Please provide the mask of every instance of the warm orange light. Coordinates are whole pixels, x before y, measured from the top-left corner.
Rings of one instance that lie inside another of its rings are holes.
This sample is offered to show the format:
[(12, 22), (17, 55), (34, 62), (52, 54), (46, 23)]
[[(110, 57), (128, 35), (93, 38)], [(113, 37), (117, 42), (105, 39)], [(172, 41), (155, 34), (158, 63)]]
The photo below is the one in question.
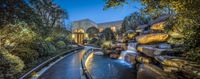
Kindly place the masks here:
[(88, 34), (85, 34), (85, 38), (89, 38)]
[(79, 29), (78, 32), (80, 33), (84, 33), (84, 30), (83, 29)]
[(75, 39), (75, 34), (72, 34), (72, 39)]
[(113, 32), (116, 32), (116, 27), (112, 26), (111, 29)]
[(102, 27), (101, 27), (99, 28), (99, 32), (101, 32), (105, 29)]
[(91, 62), (94, 55), (92, 52), (87, 58), (85, 62), (85, 65), (88, 70), (92, 69), (91, 68)]

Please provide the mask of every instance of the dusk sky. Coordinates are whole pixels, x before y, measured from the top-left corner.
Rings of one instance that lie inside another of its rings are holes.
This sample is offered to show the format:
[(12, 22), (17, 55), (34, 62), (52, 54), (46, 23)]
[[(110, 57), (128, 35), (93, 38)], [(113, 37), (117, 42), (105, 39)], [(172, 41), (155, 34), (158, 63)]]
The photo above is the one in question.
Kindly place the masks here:
[(88, 18), (89, 19), (90, 19), (97, 23), (107, 22), (112, 21), (123, 20), (125, 16), (126, 16), (136, 11), (138, 11), (137, 7), (138, 8), (139, 8), (142, 6), (138, 3), (134, 3), (120, 7), (115, 8), (111, 8), (107, 10), (103, 10), (103, 8), (105, 4), (104, 0), (55, 0), (55, 3), (59, 5), (60, 6), (68, 12), (69, 18), (70, 21), (74, 21)]

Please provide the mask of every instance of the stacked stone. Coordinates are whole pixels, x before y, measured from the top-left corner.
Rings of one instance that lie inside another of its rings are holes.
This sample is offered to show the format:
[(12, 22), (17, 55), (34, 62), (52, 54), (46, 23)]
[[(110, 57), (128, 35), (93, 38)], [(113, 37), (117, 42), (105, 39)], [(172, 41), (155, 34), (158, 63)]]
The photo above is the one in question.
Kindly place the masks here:
[[(156, 79), (154, 78), (163, 79), (168, 79), (187, 78), (196, 78), (200, 78), (200, 70), (196, 68), (193, 68), (189, 62), (184, 60), (181, 58), (175, 57), (175, 55), (180, 53), (180, 51), (175, 51), (173, 47), (168, 43), (167, 42), (171, 36), (169, 34), (165, 33), (164, 32), (166, 24), (164, 23), (167, 23), (163, 21), (161, 22), (155, 23), (148, 27), (151, 29), (147, 30), (142, 29), (139, 34), (136, 38), (136, 43), (138, 44), (136, 47), (137, 53), (133, 54), (127, 54), (125, 57), (126, 61), (128, 61), (136, 66), (137, 72), (137, 79)], [(181, 72), (181, 75), (178, 74)]]

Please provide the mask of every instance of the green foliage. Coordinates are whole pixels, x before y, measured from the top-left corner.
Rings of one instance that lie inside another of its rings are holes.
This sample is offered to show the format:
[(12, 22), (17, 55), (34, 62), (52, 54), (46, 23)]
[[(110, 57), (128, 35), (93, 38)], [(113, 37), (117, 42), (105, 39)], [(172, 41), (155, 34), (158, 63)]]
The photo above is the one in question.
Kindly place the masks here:
[(58, 48), (62, 48), (66, 47), (66, 45), (64, 41), (58, 41), (56, 44), (56, 45)]
[(106, 4), (104, 8), (105, 9), (112, 7), (118, 6), (126, 3), (126, 0), (105, 0)]
[(15, 75), (21, 72), (24, 67), (24, 63), (20, 58), (9, 53), (6, 49), (2, 48), (0, 48), (0, 61), (1, 59), (0, 66), (0, 78), (3, 79), (16, 79), (16, 77), (14, 77)]
[(6, 47), (10, 47), (12, 48), (18, 45), (18, 44), (25, 43), (29, 43), (33, 41), (37, 35), (36, 33), (29, 28), (28, 28), (26, 23), (22, 22), (16, 24), (12, 25), (14, 24), (9, 24), (5, 26), (1, 29), (0, 30), (0, 35), (2, 36), (1, 38), (1, 42), (0, 46)]
[(125, 18), (122, 24), (122, 30), (121, 28), (122, 33), (123, 33), (129, 30), (135, 30), (138, 25), (147, 24), (148, 24), (148, 22), (152, 19), (148, 18), (150, 17), (144, 16), (141, 14), (136, 12), (134, 13), (129, 16), (125, 17)]
[(23, 60), (25, 65), (27, 66), (27, 65), (36, 61), (37, 61), (38, 57), (38, 53), (39, 54), (37, 51), (30, 48), (28, 48), (23, 45), (19, 46), (12, 51), (11, 53), (16, 56), (20, 57), (21, 60)]
[(32, 9), (30, 9), (32, 8), (28, 6), (24, 0), (0, 0), (0, 8), (1, 12), (0, 17), (1, 17), (0, 22), (0, 26), (5, 25), (10, 23), (14, 24), (15, 22), (20, 20), (21, 21), (25, 21), (27, 23), (32, 23), (29, 21), (34, 19), (29, 17), (31, 17), (35, 14), (34, 13)]
[(43, 25), (39, 27), (42, 33), (42, 30), (44, 30), (44, 33), (42, 34), (47, 35), (51, 34), (52, 31), (54, 31), (55, 27), (60, 27), (64, 26), (64, 20), (68, 18), (68, 16), (67, 12), (54, 3), (53, 2), (52, 0), (27, 0), (27, 3), (28, 1), (30, 7), (32, 7), (32, 11), (33, 10), (35, 14), (37, 14), (40, 20), (39, 24), (41, 24)]
[(200, 51), (200, 48), (196, 48), (194, 49), (190, 49), (186, 54), (186, 58), (192, 61), (196, 61), (196, 62), (200, 63), (200, 53), (199, 55)]
[[(0, 0), (0, 12), (1, 10), (0, 17), (1, 17), (0, 22), (0, 61), (1, 59), (0, 68), (0, 79), (13, 79), (17, 78), (16, 74), (19, 75), (18, 72), (23, 72), (31, 68), (49, 57), (53, 56), (53, 55), (57, 49), (56, 46), (57, 42), (61, 41), (63, 41), (59, 43), (59, 46), (66, 46), (66, 45), (69, 41), (68, 35), (71, 33), (65, 29), (64, 26), (64, 20), (68, 18), (67, 12), (58, 6), (51, 0)], [(65, 43), (63, 43), (64, 40)]]
[(53, 42), (54, 38), (53, 40), (53, 37), (48, 37), (44, 40), (48, 42)]
[(47, 57), (54, 53), (56, 51), (56, 47), (52, 44), (50, 42), (46, 42), (46, 41), (41, 40), (36, 43), (38, 44), (32, 44), (34, 45), (34, 49), (37, 50), (38, 54), (39, 52), (39, 58), (43, 57)]

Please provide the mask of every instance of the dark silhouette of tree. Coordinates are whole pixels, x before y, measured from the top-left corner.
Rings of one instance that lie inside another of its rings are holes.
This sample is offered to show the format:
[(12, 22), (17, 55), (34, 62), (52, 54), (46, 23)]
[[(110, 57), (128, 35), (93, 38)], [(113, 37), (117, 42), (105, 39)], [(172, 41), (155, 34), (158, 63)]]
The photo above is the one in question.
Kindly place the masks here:
[(108, 40), (115, 40), (115, 36), (113, 32), (110, 28), (106, 28), (101, 32), (100, 37), (101, 39)]
[(33, 10), (26, 4), (24, 0), (0, 0), (0, 17), (1, 17), (0, 21), (0, 25), (2, 26), (9, 23), (16, 23), (18, 21), (24, 21), (28, 23), (30, 23), (29, 19), (30, 20), (31, 20), (33, 15), (34, 15)]
[(40, 23), (42, 23), (44, 27), (47, 31), (46, 35), (47, 34), (51, 34), (47, 32), (52, 32), (55, 27), (59, 27), (64, 26), (64, 20), (68, 18), (67, 12), (59, 7), (59, 6), (52, 2), (52, 0), (28, 0), (29, 6), (31, 6), (31, 7), (35, 13), (38, 13), (36, 14), (40, 17), (41, 21)]
[(99, 32), (99, 30), (95, 27), (91, 27), (87, 29), (86, 32), (88, 34), (89, 38), (92, 38), (97, 36)]
[(148, 23), (151, 19), (147, 17), (143, 16), (141, 16), (143, 15), (137, 12), (136, 12), (134, 13), (133, 13), (129, 16), (125, 17), (125, 18), (122, 24), (122, 30), (121, 28), (122, 33), (123, 33), (129, 30), (135, 30), (138, 25), (147, 24), (148, 24)]

